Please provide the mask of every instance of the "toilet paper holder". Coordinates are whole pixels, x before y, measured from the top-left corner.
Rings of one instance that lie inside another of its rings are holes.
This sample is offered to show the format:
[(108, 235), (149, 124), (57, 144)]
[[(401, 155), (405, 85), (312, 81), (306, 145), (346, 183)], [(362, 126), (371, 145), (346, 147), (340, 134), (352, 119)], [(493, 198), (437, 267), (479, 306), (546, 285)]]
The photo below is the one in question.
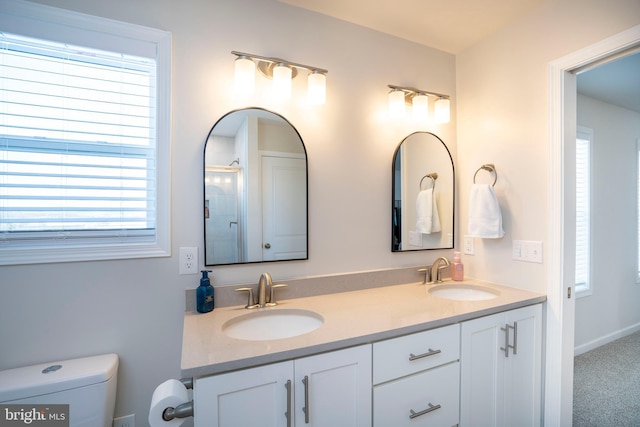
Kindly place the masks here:
[[(162, 414), (163, 421), (170, 421), (176, 418), (183, 418), (192, 417), (194, 414), (194, 405), (193, 401), (189, 401), (191, 402), (186, 402), (175, 407), (169, 407), (165, 408)], [(179, 380), (185, 387), (187, 389), (193, 389), (193, 378), (184, 378)]]

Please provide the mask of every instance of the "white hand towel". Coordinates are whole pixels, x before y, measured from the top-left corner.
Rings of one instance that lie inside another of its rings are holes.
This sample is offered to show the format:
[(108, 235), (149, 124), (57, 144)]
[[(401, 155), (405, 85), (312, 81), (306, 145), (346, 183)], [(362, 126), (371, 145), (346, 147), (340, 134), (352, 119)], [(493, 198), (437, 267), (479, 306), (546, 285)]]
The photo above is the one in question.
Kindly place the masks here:
[(498, 201), (492, 186), (488, 184), (474, 184), (471, 188), (468, 230), (469, 235), (473, 237), (484, 238), (500, 238), (504, 236), (504, 231), (502, 227), (502, 219), (501, 212)]
[(416, 201), (416, 231), (423, 234), (429, 234), (440, 231), (440, 225), (436, 202), (434, 196), (433, 189), (419, 191)]
[(432, 233), (436, 233), (441, 231), (441, 227), (440, 225), (438, 209), (437, 200), (437, 195), (434, 189), (432, 199), (432, 224), (431, 231)]

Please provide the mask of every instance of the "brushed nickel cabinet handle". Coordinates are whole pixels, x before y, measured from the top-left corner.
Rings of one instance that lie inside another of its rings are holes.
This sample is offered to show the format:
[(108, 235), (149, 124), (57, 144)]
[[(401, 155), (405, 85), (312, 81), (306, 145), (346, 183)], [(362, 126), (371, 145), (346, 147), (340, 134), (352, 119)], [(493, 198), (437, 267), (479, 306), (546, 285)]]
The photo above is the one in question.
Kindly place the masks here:
[(435, 405), (431, 404), (433, 403), (428, 403), (429, 407), (421, 411), (417, 412), (411, 409), (410, 410), (410, 414), (409, 419), (413, 419), (420, 416), (427, 414), (441, 408), (441, 404)]
[(309, 378), (310, 377), (306, 376), (302, 379), (302, 383), (304, 384), (304, 400), (305, 398), (304, 404), (303, 411), (305, 415), (305, 424), (309, 424), (310, 420), (309, 398)]
[[(500, 347), (500, 351), (501, 350), (505, 352), (505, 357), (509, 357), (509, 349), (513, 349), (513, 354), (516, 355), (517, 353), (516, 345), (517, 341), (517, 322), (514, 322), (514, 326), (507, 324), (501, 330), (505, 332), (505, 347)], [(509, 329), (514, 329), (514, 343), (512, 346), (510, 343)]]
[(287, 421), (287, 427), (292, 427), (291, 420), (292, 422), (291, 409), (291, 403), (292, 399), (291, 392), (291, 380), (287, 380), (286, 384), (285, 382), (285, 386), (287, 393), (287, 408), (285, 414)]
[(435, 355), (441, 353), (441, 350), (437, 349), (437, 350), (430, 349), (429, 347), (428, 352), (422, 354), (416, 355), (412, 353), (410, 353), (409, 357), (409, 361), (413, 361), (419, 359)]

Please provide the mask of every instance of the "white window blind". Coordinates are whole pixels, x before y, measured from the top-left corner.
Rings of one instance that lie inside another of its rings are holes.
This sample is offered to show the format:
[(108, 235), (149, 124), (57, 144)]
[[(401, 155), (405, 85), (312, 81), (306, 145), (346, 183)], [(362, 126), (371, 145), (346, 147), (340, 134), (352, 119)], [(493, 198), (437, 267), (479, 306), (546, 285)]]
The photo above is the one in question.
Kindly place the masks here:
[(155, 132), (154, 126), (155, 60), (130, 57), (5, 34), (0, 40), (2, 44), (0, 70), (0, 230), (3, 240), (17, 240), (27, 242), (41, 238), (68, 239), (90, 235), (97, 237), (153, 236), (155, 228)]
[(637, 235), (638, 240), (637, 247), (637, 262), (638, 260), (637, 269), (636, 282), (640, 284), (640, 139), (638, 139), (637, 144), (637, 198), (637, 228), (638, 226)]
[(587, 291), (590, 289), (590, 155), (592, 134), (589, 130), (581, 129), (578, 133), (576, 144), (576, 261), (575, 282), (576, 292)]
[[(110, 33), (128, 35), (133, 41), (139, 33), (147, 43), (166, 38), (166, 34), (84, 15), (70, 13), (65, 22), (68, 28), (70, 20), (84, 27), (97, 27), (95, 31), (83, 27), (88, 42), (101, 45), (100, 40), (112, 40), (113, 50), (106, 50), (8, 33), (0, 33), (0, 264), (62, 261), (168, 255), (168, 207), (167, 196), (158, 196), (163, 188), (168, 193), (168, 162), (168, 125), (158, 129), (159, 117), (168, 118), (168, 73), (166, 49), (162, 67), (158, 67), (158, 57), (138, 56), (127, 53), (127, 46), (107, 37)], [(60, 10), (17, 2), (7, 2), (16, 14), (61, 17)], [(0, 13), (0, 23), (13, 21)], [(43, 32), (43, 25), (25, 27)]]

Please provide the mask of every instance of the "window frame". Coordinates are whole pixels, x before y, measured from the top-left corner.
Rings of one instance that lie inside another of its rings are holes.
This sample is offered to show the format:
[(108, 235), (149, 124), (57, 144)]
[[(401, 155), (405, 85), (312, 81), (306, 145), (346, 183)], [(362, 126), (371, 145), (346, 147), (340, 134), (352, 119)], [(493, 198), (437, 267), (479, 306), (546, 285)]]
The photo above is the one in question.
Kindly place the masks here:
[(171, 33), (151, 28), (19, 0), (0, 0), (0, 28), (7, 32), (41, 39), (67, 43), (109, 51), (117, 51), (152, 58), (156, 60), (156, 162), (156, 220), (155, 241), (146, 243), (121, 241), (117, 242), (79, 242), (73, 245), (52, 242), (35, 247), (12, 247), (0, 237), (0, 265), (11, 265), (155, 257), (171, 256), (170, 154), (171, 118), (170, 108), (171, 56)]

